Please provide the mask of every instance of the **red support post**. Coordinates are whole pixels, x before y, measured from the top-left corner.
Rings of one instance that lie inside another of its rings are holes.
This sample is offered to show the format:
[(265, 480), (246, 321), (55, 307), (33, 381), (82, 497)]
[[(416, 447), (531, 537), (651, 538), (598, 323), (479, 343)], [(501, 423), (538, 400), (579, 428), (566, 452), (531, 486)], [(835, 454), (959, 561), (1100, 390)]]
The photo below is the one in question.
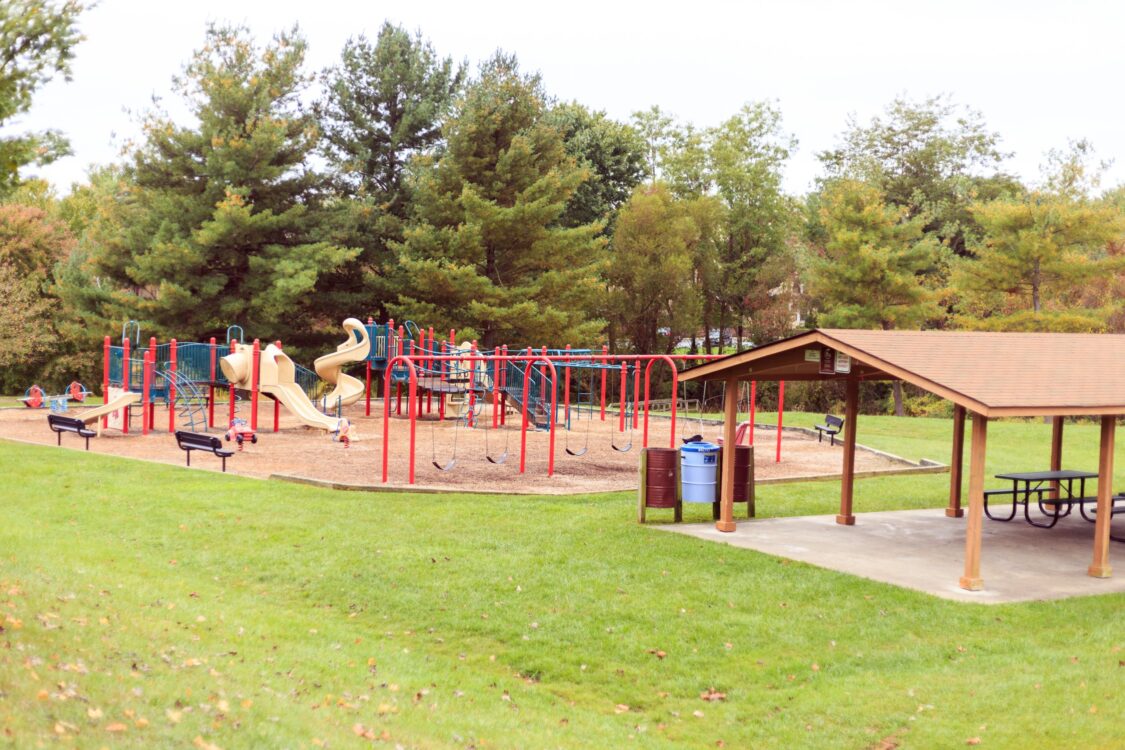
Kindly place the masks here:
[[(230, 384), (229, 391), (229, 412), (228, 427), (233, 423), (236, 413), (236, 390), (233, 384)], [(236, 339), (230, 342), (230, 353), (233, 354), (237, 352), (238, 342)]]
[(143, 382), (142, 399), (141, 403), (142, 407), (142, 435), (147, 435), (149, 431), (148, 407), (151, 397), (150, 389), (152, 376), (152, 371), (153, 353), (151, 350), (145, 353), (143, 360)]
[(208, 408), (208, 427), (214, 427), (215, 395), (216, 367), (216, 341), (215, 337), (211, 337), (209, 342), (210, 348), (210, 370), (209, 385)]
[[(110, 336), (105, 336), (103, 343), (103, 387), (102, 389), (103, 403), (109, 403), (109, 387), (110, 375), (111, 341)], [(108, 427), (108, 415), (103, 415), (102, 420), (102, 429)]]
[[(400, 354), (404, 354), (407, 350), (405, 342), (405, 328), (401, 324), (398, 329), (397, 345), (397, 349)], [(402, 383), (396, 383), (396, 414), (401, 415), (402, 411)]]
[(776, 455), (775, 462), (781, 462), (781, 457), (782, 435), (784, 404), (784, 397), (785, 381), (779, 381), (778, 406), (777, 439), (776, 437)]
[(169, 429), (169, 433), (175, 433), (175, 417), (176, 413), (175, 402), (176, 397), (175, 380), (175, 374), (177, 370), (177, 340), (174, 338), (170, 340), (170, 349), (169, 372), (173, 377), (169, 380), (168, 389)]
[(499, 423), (499, 401), (500, 361), (498, 358), (498, 348), (494, 348), (492, 356), (493, 369), (492, 378), (492, 429), (498, 429)]
[(619, 432), (625, 432), (627, 381), (627, 364), (623, 361), (620, 366), (619, 420)]
[(503, 358), (500, 374), (501, 386), (503, 390), (501, 394), (500, 421), (500, 425), (505, 427), (506, 423), (507, 379), (508, 349), (506, 344), (501, 347), (502, 358)]
[(638, 426), (639, 415), (638, 410), (639, 406), (640, 386), (640, 367), (639, 360), (634, 362), (633, 402), (632, 427), (635, 430)]
[(563, 410), (568, 429), (570, 424), (570, 414), (569, 410), (570, 400), (571, 371), (570, 362), (570, 353), (571, 347), (568, 343), (565, 347), (566, 356), (565, 363), (566, 368), (564, 377)]
[(607, 383), (608, 361), (608, 346), (603, 344), (602, 351), (601, 390), (600, 409), (600, 418), (603, 423), (606, 419), (606, 403)]
[[(126, 337), (123, 342), (122, 379), (123, 392), (128, 392), (130, 389), (130, 371), (131, 367), (130, 354), (130, 340)], [(124, 409), (122, 421), (122, 430), (125, 435), (129, 433), (130, 410), (127, 405)], [(142, 413), (142, 422), (143, 420), (143, 411)]]
[(748, 429), (749, 445), (754, 446), (755, 417), (756, 407), (756, 381), (751, 381), (750, 386), (749, 431)]
[(649, 420), (649, 415), (651, 372), (653, 365), (658, 361), (666, 362), (671, 369), (672, 375), (671, 390), (672, 396), (671, 401), (670, 448), (676, 449), (676, 426), (678, 378), (678, 371), (674, 361), (666, 355), (660, 355), (650, 358), (645, 370), (644, 411), (644, 421), (642, 447), (647, 447)]
[[(274, 402), (274, 413), (273, 432), (275, 433), (279, 432), (280, 403), (275, 397)], [(280, 340), (275, 342), (275, 345), (279, 351), (282, 349), (282, 343)]]
[[(407, 356), (396, 356), (388, 360), (388, 372), (394, 366), (400, 362), (408, 368), (409, 378), (408, 406), (409, 412), (409, 443), (408, 480), (409, 484), (414, 484), (415, 477), (416, 414), (413, 407), (417, 390), (417, 374), (413, 361)], [(390, 390), (385, 388), (384, 395), (383, 441), (382, 466), (382, 482), (386, 483), (388, 479)]]
[(259, 384), (260, 370), (259, 372), (261, 350), (260, 349), (260, 340), (256, 338), (253, 342), (251, 370), (251, 401), (250, 426), (252, 431), (257, 432), (259, 389)]

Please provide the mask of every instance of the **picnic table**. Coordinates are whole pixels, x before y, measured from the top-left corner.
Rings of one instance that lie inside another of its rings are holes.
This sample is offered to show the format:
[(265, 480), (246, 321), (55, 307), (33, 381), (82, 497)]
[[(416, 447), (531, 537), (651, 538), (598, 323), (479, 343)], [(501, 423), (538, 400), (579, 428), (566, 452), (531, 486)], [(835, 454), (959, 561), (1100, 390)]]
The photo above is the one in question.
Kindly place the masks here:
[[(1015, 517), (1017, 504), (1023, 504), (1025, 520), (1030, 524), (1042, 528), (1051, 528), (1056, 525), (1059, 519), (1069, 515), (1074, 505), (1078, 505), (1085, 520), (1093, 522), (1094, 518), (1086, 514), (1084, 504), (1097, 501), (1095, 497), (1087, 497), (1085, 490), (1086, 479), (1098, 479), (1098, 474), (1093, 472), (1070, 470), (1019, 472), (996, 474), (996, 478), (1013, 482), (1011, 490), (986, 490), (985, 495), (985, 510), (991, 520), (1010, 521)], [(1011, 496), (1013, 509), (1007, 518), (1000, 518), (988, 512), (987, 502), (989, 496)], [(1036, 495), (1037, 503), (1042, 514), (1048, 517), (1049, 522), (1044, 523), (1033, 520), (1029, 511), (1032, 495)], [(1056, 497), (1044, 498), (1044, 494), (1057, 488)], [(1073, 492), (1076, 481), (1079, 486), (1078, 493)]]

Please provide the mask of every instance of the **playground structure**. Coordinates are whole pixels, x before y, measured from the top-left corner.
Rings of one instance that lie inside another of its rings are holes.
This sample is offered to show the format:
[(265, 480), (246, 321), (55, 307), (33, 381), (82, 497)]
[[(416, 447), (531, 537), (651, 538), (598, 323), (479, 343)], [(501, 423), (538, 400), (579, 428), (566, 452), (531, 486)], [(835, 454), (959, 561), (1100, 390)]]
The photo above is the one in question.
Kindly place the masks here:
[[(442, 337), (409, 321), (399, 325), (349, 318), (342, 323), (348, 337), (334, 351), (318, 358), (310, 371), (291, 360), (278, 340), (263, 346), (260, 338), (247, 342), (240, 326), (229, 327), (225, 341), (157, 343), (154, 337), (142, 348), (139, 325), (132, 321), (123, 327), (120, 347), (104, 340), (103, 388), (105, 405), (81, 412), (83, 422), (128, 433), (139, 415), (142, 435), (156, 429), (155, 404), (161, 400), (167, 405), (168, 431), (225, 432), (240, 415), (257, 435), (261, 396), (274, 401), (273, 432), (278, 432), (282, 405), (304, 425), (331, 435), (346, 447), (355, 436), (343, 410), (362, 401), (362, 416), (371, 417), (372, 401), (382, 400), (381, 482), (389, 482), (389, 419), (408, 420), (407, 484), (415, 484), (419, 420), (431, 423), (432, 465), (442, 472), (457, 468), (457, 436), (462, 430), (483, 433), (487, 462), (501, 465), (518, 451), (509, 445), (518, 432), (519, 473), (528, 467), (528, 432), (546, 432), (546, 475), (554, 476), (558, 432), (562, 431), (564, 455), (577, 458), (588, 453), (593, 423), (616, 424), (608, 443), (616, 454), (650, 446), (650, 415), (657, 403), (668, 423), (667, 446), (674, 449), (681, 437), (676, 428), (688, 396), (678, 397), (678, 368), (722, 356), (701, 354), (612, 354), (606, 346), (596, 349), (479, 347), (476, 341), (458, 341), (455, 329)], [(738, 443), (754, 444), (754, 383), (744, 399), (751, 419), (738, 434)], [(658, 364), (667, 367), (668, 378), (654, 382), (653, 370)], [(434, 429), (452, 430), (452, 441), (437, 441)], [(347, 366), (364, 366), (362, 380), (343, 371)], [(705, 389), (698, 403), (701, 430), (707, 402)], [(780, 461), (781, 412), (779, 408), (776, 461)], [(226, 402), (226, 414), (216, 423), (216, 409)], [(450, 442), (438, 456), (437, 442)]]

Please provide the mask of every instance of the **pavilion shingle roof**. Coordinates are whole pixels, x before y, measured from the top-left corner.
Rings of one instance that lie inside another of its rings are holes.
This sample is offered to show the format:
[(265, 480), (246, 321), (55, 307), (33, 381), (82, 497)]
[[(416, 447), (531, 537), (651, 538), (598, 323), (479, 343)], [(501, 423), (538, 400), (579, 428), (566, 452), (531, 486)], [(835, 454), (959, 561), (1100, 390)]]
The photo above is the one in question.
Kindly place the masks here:
[[(742, 370), (744, 379), (753, 378), (752, 371), (766, 369), (786, 352), (818, 344), (851, 354), (854, 360), (885, 375), (895, 376), (988, 416), (1050, 414), (1125, 414), (1125, 335), (1100, 334), (1028, 333), (941, 331), (894, 331), (847, 329), (819, 329), (685, 371), (684, 379), (692, 379), (693, 369), (702, 377), (719, 379)], [(793, 374), (814, 375), (817, 367), (787, 358)], [(784, 379), (784, 372), (777, 370), (771, 379)]]

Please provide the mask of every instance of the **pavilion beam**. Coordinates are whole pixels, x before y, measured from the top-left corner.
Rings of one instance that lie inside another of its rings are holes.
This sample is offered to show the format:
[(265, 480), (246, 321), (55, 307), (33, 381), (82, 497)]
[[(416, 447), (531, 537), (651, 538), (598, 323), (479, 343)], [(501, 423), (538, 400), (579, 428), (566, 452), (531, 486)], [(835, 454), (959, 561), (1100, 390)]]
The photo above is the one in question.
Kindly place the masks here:
[(739, 381), (737, 377), (731, 377), (726, 380), (724, 395), (724, 412), (720, 506), (720, 518), (716, 524), (717, 531), (726, 532), (733, 532), (736, 528), (733, 518), (733, 512), (736, 442), (735, 438), (737, 425), (738, 409)]
[(1110, 535), (1110, 523), (1112, 519), (1112, 488), (1116, 418), (1108, 415), (1101, 417), (1098, 490), (1097, 497), (1097, 513), (1095, 526), (1093, 560), (1088, 569), (1088, 575), (1104, 579), (1111, 576), (1111, 570), (1108, 559)]
[(946, 517), (962, 517), (964, 512), (961, 506), (963, 475), (964, 438), (966, 410), (962, 405), (954, 405), (953, 418), (953, 434), (952, 455), (950, 467), (950, 486), (949, 505), (945, 511)]
[(982, 590), (983, 583), (980, 573), (980, 562), (984, 497), (983, 493), (988, 417), (974, 412), (972, 419), (972, 437), (970, 455), (969, 496), (969, 512), (966, 533), (966, 545), (964, 574), (959, 581), (960, 587), (971, 591)]
[(846, 382), (845, 399), (845, 415), (843, 455), (840, 514), (836, 516), (836, 523), (843, 525), (855, 525), (855, 518), (853, 511), (854, 483), (854, 467), (858, 405), (858, 379), (850, 376)]

